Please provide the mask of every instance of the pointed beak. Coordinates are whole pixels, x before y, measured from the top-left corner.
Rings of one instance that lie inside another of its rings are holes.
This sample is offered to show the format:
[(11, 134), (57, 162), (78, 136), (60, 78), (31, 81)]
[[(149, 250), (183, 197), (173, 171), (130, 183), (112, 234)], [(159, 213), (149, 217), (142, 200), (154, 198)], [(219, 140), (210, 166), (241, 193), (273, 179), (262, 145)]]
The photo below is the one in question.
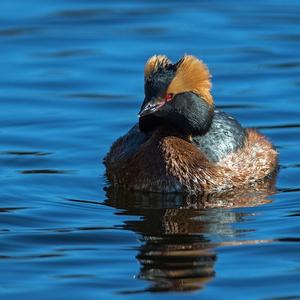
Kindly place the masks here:
[(165, 102), (160, 99), (154, 99), (156, 100), (151, 100), (144, 105), (142, 107), (138, 115), (139, 117), (143, 117), (144, 116), (155, 112), (159, 110), (165, 103)]

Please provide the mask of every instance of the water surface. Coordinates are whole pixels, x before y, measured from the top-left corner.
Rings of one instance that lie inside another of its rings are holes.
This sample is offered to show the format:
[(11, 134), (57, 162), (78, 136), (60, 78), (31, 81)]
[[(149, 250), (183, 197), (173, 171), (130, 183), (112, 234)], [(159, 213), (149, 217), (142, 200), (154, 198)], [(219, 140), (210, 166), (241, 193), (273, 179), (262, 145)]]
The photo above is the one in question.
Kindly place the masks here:
[[(122, 299), (160, 298), (215, 299), (300, 299), (300, 151), (300, 104), (299, 100), (300, 84), (300, 1), (196, 1), (106, 1), (28, 0), (24, 1), (2, 0), (0, 14), (0, 165), (1, 187), (0, 204), (0, 299)], [(178, 197), (163, 197), (146, 194), (120, 194), (103, 189), (107, 186), (102, 160), (114, 140), (128, 130), (137, 121), (137, 113), (143, 98), (143, 67), (147, 58), (156, 53), (165, 53), (175, 61), (186, 52), (200, 57), (208, 64), (213, 76), (213, 95), (218, 106), (235, 117), (245, 126), (259, 128), (276, 146), (280, 154), (280, 169), (275, 187), (270, 187), (271, 192), (259, 198), (252, 194), (253, 204), (244, 207), (204, 209), (195, 201)]]

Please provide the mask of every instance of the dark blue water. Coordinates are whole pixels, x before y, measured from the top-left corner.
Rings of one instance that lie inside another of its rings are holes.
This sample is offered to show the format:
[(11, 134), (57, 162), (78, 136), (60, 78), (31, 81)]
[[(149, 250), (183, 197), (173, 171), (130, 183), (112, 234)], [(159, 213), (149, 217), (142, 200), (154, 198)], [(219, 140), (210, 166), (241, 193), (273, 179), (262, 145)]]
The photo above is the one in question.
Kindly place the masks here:
[[(300, 299), (300, 68), (300, 2), (295, 0), (277, 1), (143, 1), (47, 0), (1, 0), (0, 7), (0, 187), (0, 299), (155, 299), (259, 299)], [(259, 128), (276, 146), (280, 154), (280, 169), (274, 194), (266, 197), (263, 205), (249, 207), (202, 209), (199, 204), (174, 198), (135, 194), (121, 195), (104, 191), (106, 183), (102, 161), (112, 142), (136, 123), (138, 110), (143, 97), (143, 67), (147, 58), (156, 53), (164, 53), (175, 61), (185, 53), (196, 55), (208, 64), (213, 75), (213, 92), (217, 105), (233, 115), (244, 125)]]

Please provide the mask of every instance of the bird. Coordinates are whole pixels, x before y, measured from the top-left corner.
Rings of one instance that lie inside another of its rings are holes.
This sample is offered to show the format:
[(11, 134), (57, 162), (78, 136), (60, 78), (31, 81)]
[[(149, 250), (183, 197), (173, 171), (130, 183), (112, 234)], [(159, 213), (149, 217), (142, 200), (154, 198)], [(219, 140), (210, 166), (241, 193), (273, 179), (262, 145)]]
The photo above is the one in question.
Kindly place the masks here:
[(104, 160), (108, 180), (113, 187), (137, 191), (165, 193), (181, 193), (190, 194), (219, 192), (253, 185), (272, 176), (276, 173), (278, 162), (278, 154), (275, 148), (264, 135), (252, 128), (245, 128), (232, 116), (220, 110), (215, 109), (214, 100), (211, 91), (212, 86), (211, 75), (207, 66), (195, 56), (186, 54), (174, 64), (166, 55), (155, 55), (149, 58), (145, 65), (144, 74), (144, 100), (138, 115), (138, 122), (124, 135), (114, 142)]

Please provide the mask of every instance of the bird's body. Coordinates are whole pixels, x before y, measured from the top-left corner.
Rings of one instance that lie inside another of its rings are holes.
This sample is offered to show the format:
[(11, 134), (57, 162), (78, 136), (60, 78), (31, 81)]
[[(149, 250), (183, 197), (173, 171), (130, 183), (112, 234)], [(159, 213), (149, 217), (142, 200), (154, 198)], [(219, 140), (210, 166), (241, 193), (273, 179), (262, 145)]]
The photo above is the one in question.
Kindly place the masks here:
[(191, 193), (220, 191), (250, 184), (265, 178), (276, 171), (277, 161), (277, 154), (272, 145), (259, 133), (252, 129), (245, 129), (232, 117), (222, 112), (214, 110), (213, 99), (210, 93), (211, 86), (209, 73), (205, 65), (193, 56), (186, 56), (174, 65), (164, 56), (153, 56), (147, 63), (145, 69), (145, 99), (141, 109), (139, 121), (127, 134), (117, 140), (112, 146), (105, 160), (107, 171), (107, 176), (112, 185), (128, 189), (156, 192), (184, 192)]

